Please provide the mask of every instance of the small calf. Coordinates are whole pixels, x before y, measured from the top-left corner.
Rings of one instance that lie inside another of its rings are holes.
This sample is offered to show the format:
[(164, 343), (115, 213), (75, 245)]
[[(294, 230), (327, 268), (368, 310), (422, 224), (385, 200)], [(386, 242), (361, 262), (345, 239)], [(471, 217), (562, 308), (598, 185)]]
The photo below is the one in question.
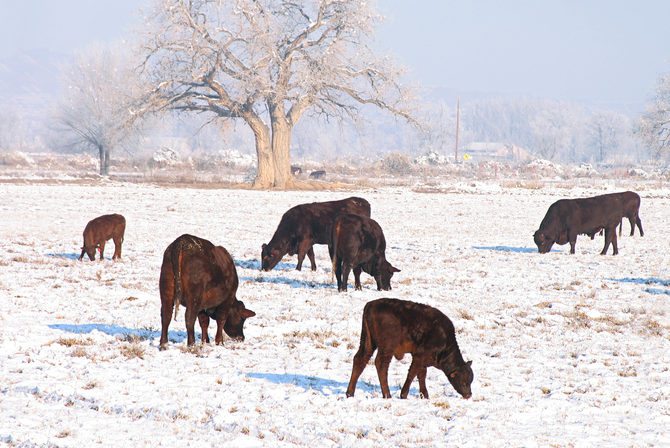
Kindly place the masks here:
[(366, 366), (374, 351), (378, 351), (375, 364), (384, 398), (391, 398), (388, 382), (388, 368), (393, 357), (399, 360), (407, 353), (411, 353), (412, 360), (406, 380), (401, 390), (401, 399), (407, 398), (410, 386), (414, 378), (418, 376), (421, 395), (424, 399), (429, 397), (425, 381), (428, 366), (436, 367), (442, 370), (455, 390), (466, 399), (471, 398), (471, 384), (474, 379), (470, 361), (464, 362), (456, 340), (454, 326), (448, 317), (433, 307), (409, 301), (387, 298), (383, 298), (366, 303), (363, 314), (360, 346), (354, 357), (351, 377), (346, 393), (347, 397), (353, 397), (359, 376)]
[(338, 291), (346, 291), (349, 274), (353, 268), (355, 279), (355, 288), (358, 290), (362, 289), (360, 278), (361, 271), (364, 271), (375, 278), (378, 290), (392, 290), (390, 281), (394, 273), (401, 271), (389, 263), (385, 257), (386, 241), (382, 230), (378, 223), (368, 217), (350, 214), (341, 214), (333, 222), (331, 243), (329, 247), (333, 271), (337, 279)]
[(95, 260), (95, 254), (96, 248), (100, 250), (100, 260), (103, 260), (105, 244), (109, 239), (113, 239), (115, 246), (115, 250), (112, 259), (121, 258), (122, 245), (124, 238), (126, 223), (125, 218), (119, 214), (111, 214), (98, 217), (88, 222), (83, 233), (83, 246), (79, 259), (80, 261), (86, 253), (91, 261)]

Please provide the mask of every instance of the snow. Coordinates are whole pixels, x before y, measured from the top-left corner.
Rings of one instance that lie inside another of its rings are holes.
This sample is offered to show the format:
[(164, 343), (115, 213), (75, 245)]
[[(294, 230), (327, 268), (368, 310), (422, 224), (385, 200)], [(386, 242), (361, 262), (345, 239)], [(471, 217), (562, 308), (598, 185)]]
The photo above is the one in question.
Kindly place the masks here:
[[(670, 422), (670, 267), (665, 228), (670, 217), (670, 190), (660, 184), (639, 189), (645, 237), (630, 237), (626, 221), (617, 256), (601, 256), (602, 238), (579, 237), (576, 255), (569, 255), (568, 246), (555, 246), (550, 254), (537, 254), (531, 237), (550, 204), (561, 197), (575, 197), (624, 190), (608, 182), (597, 188), (517, 188), (479, 182), (446, 184), (427, 192), (397, 187), (348, 192), (263, 192), (243, 190), (179, 189), (109, 182), (102, 185), (0, 185), (0, 299), (4, 311), (0, 316), (0, 441), (15, 446), (213, 446), (235, 447), (352, 446), (629, 446), (668, 445)], [(429, 369), (427, 383), (431, 399), (419, 399), (416, 381), (406, 401), (398, 397), (411, 357), (392, 361), (388, 376), (394, 398), (382, 400), (374, 364), (364, 370), (353, 398), (344, 398), (353, 356), (358, 347), (361, 314), (365, 302), (382, 297), (397, 297), (437, 306), (453, 320), (464, 359), (474, 361), (473, 398), (462, 400), (438, 369)], [(270, 239), (283, 212), (299, 203), (336, 199), (352, 195), (366, 197), (387, 238), (389, 262), (403, 270), (392, 278), (393, 292), (376, 292), (372, 278), (363, 274), (363, 290), (338, 294), (332, 281), (326, 247), (316, 245), (317, 271), (295, 271), (295, 257), (287, 257), (270, 273), (259, 271), (260, 245)], [(258, 315), (246, 321), (244, 343), (226, 339), (224, 345), (186, 348), (183, 307), (171, 325), (168, 351), (159, 352), (160, 310), (158, 277), (164, 248), (182, 233), (191, 233), (225, 246), (235, 258), (240, 282), (238, 297)], [(113, 243), (109, 241), (105, 262), (78, 261), (83, 228), (91, 218), (116, 211), (128, 219), (122, 261), (112, 262)]]

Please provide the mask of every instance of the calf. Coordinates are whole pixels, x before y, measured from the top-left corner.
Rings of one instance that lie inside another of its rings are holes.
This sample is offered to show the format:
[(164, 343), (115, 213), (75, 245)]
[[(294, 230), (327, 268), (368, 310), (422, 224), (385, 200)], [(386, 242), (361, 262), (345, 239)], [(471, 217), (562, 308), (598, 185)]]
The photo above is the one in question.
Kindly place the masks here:
[(202, 331), (201, 339), (203, 343), (210, 343), (207, 331), (210, 317), (217, 321), (215, 344), (223, 344), (222, 329), (228, 336), (244, 341), (243, 327), (246, 319), (255, 316), (254, 312), (245, 308), (244, 303), (236, 298), (238, 278), (235, 266), (232, 258), (225, 248), (213, 245), (210, 241), (184, 233), (166, 248), (162, 263), (159, 284), (161, 300), (161, 318), (162, 326), (160, 342), (160, 350), (166, 349), (168, 339), (168, 329), (174, 308), (175, 319), (180, 303), (186, 307), (185, 318), (187, 333), (187, 346), (195, 343), (194, 325), (197, 317)]
[(96, 247), (99, 250), (101, 262), (103, 260), (106, 241), (113, 239), (115, 246), (114, 253), (112, 259), (121, 258), (122, 246), (126, 224), (125, 218), (119, 214), (112, 214), (100, 216), (88, 222), (83, 233), (83, 245), (79, 260), (82, 260), (85, 253), (91, 261), (95, 260)]
[(353, 360), (353, 369), (346, 393), (347, 397), (353, 397), (358, 379), (365, 368), (374, 351), (377, 350), (375, 364), (384, 398), (391, 398), (388, 382), (388, 368), (393, 357), (399, 360), (408, 352), (413, 356), (406, 380), (401, 390), (401, 399), (407, 398), (411, 383), (418, 375), (421, 397), (429, 398), (425, 380), (428, 367), (436, 367), (443, 371), (454, 389), (466, 399), (471, 398), (471, 384), (474, 379), (470, 361), (464, 362), (456, 340), (454, 326), (448, 317), (435, 308), (414, 302), (387, 298), (383, 298), (366, 303), (363, 313), (360, 346)]
[(297, 270), (301, 270), (302, 265), (305, 255), (309, 257), (312, 271), (316, 270), (313, 248), (313, 244), (330, 244), (332, 223), (339, 214), (348, 213), (370, 216), (370, 205), (368, 201), (359, 197), (350, 197), (342, 200), (301, 204), (293, 207), (284, 213), (276, 230), (269, 243), (262, 245), (261, 260), (261, 270), (271, 271), (286, 254), (298, 256)]
[(401, 271), (393, 266), (385, 259), (386, 241), (382, 230), (377, 222), (369, 218), (362, 216), (348, 214), (337, 216), (332, 229), (332, 243), (329, 248), (334, 273), (337, 279), (338, 291), (346, 291), (349, 274), (353, 268), (355, 279), (355, 289), (361, 290), (360, 275), (363, 270), (375, 278), (378, 290), (391, 290), (390, 280), (394, 273)]

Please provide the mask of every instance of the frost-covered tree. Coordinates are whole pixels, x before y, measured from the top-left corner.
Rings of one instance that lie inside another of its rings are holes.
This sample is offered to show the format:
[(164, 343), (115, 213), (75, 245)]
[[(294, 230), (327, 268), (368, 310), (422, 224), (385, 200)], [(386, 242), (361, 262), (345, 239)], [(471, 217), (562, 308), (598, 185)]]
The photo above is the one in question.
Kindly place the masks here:
[(155, 87), (152, 107), (167, 107), (185, 111), (204, 112), (225, 119), (242, 119), (254, 133), (258, 167), (254, 186), (258, 188), (284, 188), (291, 185), (290, 150), (293, 127), (307, 113), (340, 119), (356, 117), (362, 105), (372, 105), (411, 120), (409, 91), (399, 83), (400, 71), (389, 59), (378, 57), (371, 49), (370, 42), (375, 26), (381, 19), (370, 0), (155, 0), (155, 10), (148, 22), (149, 31), (144, 44), (146, 59), (143, 72)]
[(646, 113), (642, 117), (640, 129), (640, 134), (653, 151), (658, 155), (670, 149), (670, 74), (664, 74), (658, 79), (655, 97), (651, 103), (647, 105)]
[(57, 107), (55, 114), (56, 126), (66, 147), (97, 151), (100, 163), (100, 174), (105, 176), (109, 174), (111, 152), (121, 147), (138, 135), (140, 122), (136, 104), (143, 96), (140, 82), (128, 53), (119, 48), (94, 45), (74, 56), (74, 60), (63, 72), (65, 91)]

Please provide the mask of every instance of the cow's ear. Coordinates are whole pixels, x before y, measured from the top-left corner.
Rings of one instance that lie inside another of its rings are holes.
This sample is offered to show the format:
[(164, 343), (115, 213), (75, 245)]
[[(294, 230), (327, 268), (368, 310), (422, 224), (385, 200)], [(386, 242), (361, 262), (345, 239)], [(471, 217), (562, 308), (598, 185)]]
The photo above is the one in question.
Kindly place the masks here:
[(467, 361), (466, 364), (467, 366), (471, 366), (472, 365), (472, 361), (470, 360), (471, 361)]
[(393, 266), (391, 266), (391, 272), (401, 272), (401, 270)]
[(267, 244), (263, 243), (262, 245), (262, 249), (263, 251), (267, 248)]
[(251, 310), (245, 308), (240, 313), (243, 318), (248, 318), (256, 316), (256, 313)]

